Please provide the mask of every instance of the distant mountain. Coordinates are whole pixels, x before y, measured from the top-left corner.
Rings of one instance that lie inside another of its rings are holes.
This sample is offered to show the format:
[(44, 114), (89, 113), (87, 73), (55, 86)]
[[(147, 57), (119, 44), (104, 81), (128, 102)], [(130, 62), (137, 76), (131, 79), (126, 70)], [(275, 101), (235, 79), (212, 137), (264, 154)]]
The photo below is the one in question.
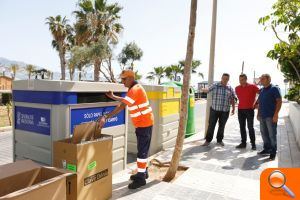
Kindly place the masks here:
[(7, 67), (8, 67), (13, 64), (17, 64), (22, 67), (25, 67), (26, 65), (26, 63), (25, 62), (17, 61), (10, 60), (6, 58), (0, 57), (0, 66), (4, 66), (3, 65)]
[[(28, 76), (26, 71), (25, 68), (27, 64), (27, 63), (20, 61), (10, 60), (6, 58), (0, 57), (0, 71), (1, 75), (2, 75), (4, 71), (4, 75), (11, 77), (11, 72), (10, 67), (12, 64), (16, 64), (20, 66), (20, 68), (18, 72), (17, 71), (16, 79), (28, 79)], [(57, 74), (58, 73), (54, 72), (54, 76), (56, 79)], [(36, 68), (39, 69), (43, 69), (40, 67), (35, 65)]]
[[(11, 77), (11, 72), (10, 67), (12, 64), (16, 64), (20, 66), (20, 68), (17, 74), (16, 79), (27, 79), (27, 75), (25, 69), (27, 63), (20, 61), (10, 60), (6, 58), (0, 57), (0, 72), (2, 75), (4, 71), (4, 75)], [(42, 68), (37, 66), (36, 65), (37, 69), (41, 69)]]
[[(18, 61), (10, 60), (6, 58), (0, 57), (0, 74), (2, 75), (4, 71), (5, 76), (7, 76), (11, 77), (11, 72), (10, 67), (12, 64), (16, 64), (20, 66), (20, 70), (17, 72), (16, 79), (28, 79), (28, 76), (26, 71), (25, 68), (27, 64), (27, 63), (20, 61)], [(93, 80), (93, 73), (90, 71), (83, 75), (82, 74), (82, 79), (87, 80)], [(60, 72), (53, 72), (53, 79), (55, 80), (59, 80), (61, 76)], [(74, 79), (75, 81), (78, 80), (78, 76), (79, 72), (76, 71), (74, 75)], [(69, 78), (69, 74), (67, 69), (66, 73), (66, 77), (67, 81)], [(37, 69), (43, 69), (40, 67), (35, 65)], [(33, 76), (32, 78), (34, 78)]]

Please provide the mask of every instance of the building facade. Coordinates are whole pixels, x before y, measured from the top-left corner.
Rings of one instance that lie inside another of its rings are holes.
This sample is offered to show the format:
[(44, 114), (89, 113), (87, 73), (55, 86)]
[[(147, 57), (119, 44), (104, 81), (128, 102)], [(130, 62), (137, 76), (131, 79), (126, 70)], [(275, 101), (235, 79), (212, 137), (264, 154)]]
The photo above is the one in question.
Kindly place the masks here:
[(0, 90), (11, 90), (12, 88), (12, 78), (5, 76), (0, 76)]

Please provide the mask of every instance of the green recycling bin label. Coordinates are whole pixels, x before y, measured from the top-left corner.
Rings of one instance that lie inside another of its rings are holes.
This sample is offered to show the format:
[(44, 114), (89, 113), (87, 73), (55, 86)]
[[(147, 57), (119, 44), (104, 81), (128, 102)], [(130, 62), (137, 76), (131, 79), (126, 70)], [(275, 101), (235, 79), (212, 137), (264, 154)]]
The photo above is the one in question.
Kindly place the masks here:
[(89, 171), (95, 168), (97, 164), (97, 162), (95, 161), (91, 162), (87, 167), (87, 168)]
[(67, 169), (74, 172), (77, 172), (77, 168), (76, 165), (71, 164), (67, 164)]

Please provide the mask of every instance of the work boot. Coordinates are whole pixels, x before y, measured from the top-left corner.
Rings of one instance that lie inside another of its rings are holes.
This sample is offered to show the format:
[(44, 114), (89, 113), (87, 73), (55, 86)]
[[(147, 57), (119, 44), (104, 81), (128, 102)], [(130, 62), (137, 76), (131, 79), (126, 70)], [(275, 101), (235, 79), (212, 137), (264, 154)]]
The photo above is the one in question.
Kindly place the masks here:
[(237, 144), (236, 149), (241, 149), (246, 148), (246, 143), (242, 143), (238, 145)]
[(146, 185), (146, 180), (143, 178), (137, 177), (133, 182), (128, 185), (128, 188), (131, 189), (136, 189), (141, 187), (145, 185)]
[[(130, 180), (134, 180), (138, 177), (139, 177), (143, 176), (143, 175), (142, 175), (138, 173), (135, 174), (130, 176)], [(144, 173), (144, 177), (146, 179), (150, 178), (149, 177), (148, 170), (148, 166), (146, 169), (146, 172)]]

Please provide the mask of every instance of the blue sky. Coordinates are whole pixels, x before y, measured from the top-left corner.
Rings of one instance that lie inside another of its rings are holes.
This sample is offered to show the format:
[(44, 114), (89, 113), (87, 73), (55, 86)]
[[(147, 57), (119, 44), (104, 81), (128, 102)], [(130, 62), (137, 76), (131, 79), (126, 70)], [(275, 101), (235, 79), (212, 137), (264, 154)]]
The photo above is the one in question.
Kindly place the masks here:
[[(257, 23), (260, 17), (270, 13), (271, 7), (275, 0), (218, 0), (218, 13), (215, 70), (215, 79), (219, 80), (222, 73), (226, 72), (232, 74), (231, 81), (232, 85), (237, 84), (238, 75), (241, 71), (242, 61), (245, 61), (245, 71), (252, 80), (254, 69), (257, 75), (264, 73), (270, 73), (275, 83), (282, 85), (283, 79), (274, 61), (266, 58), (267, 51), (272, 48), (276, 40), (271, 31), (264, 31), (262, 26)], [(125, 28), (121, 36), (119, 45), (115, 50), (115, 55), (120, 52), (125, 43), (134, 41), (144, 50), (144, 55), (141, 61), (136, 63), (137, 69), (144, 75), (154, 67), (168, 65), (185, 58), (188, 27), (190, 1), (182, 0), (120, 0), (111, 2), (117, 2), (123, 7), (121, 22)], [(0, 0), (0, 57), (5, 57), (9, 59), (22, 61), (50, 69), (54, 71), (59, 71), (59, 58), (56, 51), (51, 46), (51, 36), (45, 23), (45, 17), (61, 14), (74, 21), (72, 13), (76, 8), (77, 0), (42, 0), (28, 0), (24, 1), (10, 0)], [(194, 58), (202, 61), (201, 70), (206, 76), (208, 67), (212, 0), (198, 0), (198, 9)], [(192, 84), (201, 81), (201, 77), (193, 76)], [(119, 68), (116, 62), (115, 67), (118, 73)]]

